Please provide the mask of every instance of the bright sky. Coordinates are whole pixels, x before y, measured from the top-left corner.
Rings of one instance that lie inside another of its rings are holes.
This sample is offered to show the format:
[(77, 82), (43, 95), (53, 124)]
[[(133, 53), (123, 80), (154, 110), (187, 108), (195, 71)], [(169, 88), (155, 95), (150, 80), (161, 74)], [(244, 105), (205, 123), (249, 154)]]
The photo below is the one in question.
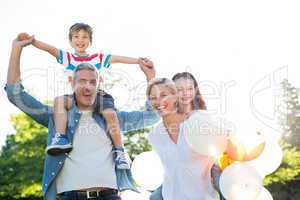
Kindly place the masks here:
[[(298, 1), (280, 0), (261, 0), (243, 1), (239, 0), (185, 1), (137, 0), (119, 1), (115, 0), (97, 1), (61, 1), (7, 0), (1, 2), (0, 13), (0, 21), (2, 33), (0, 39), (1, 70), (0, 85), (2, 89), (5, 83), (11, 43), (18, 33), (25, 31), (35, 35), (38, 39), (63, 49), (69, 49), (67, 34), (68, 29), (74, 22), (84, 22), (89, 24), (95, 29), (94, 42), (91, 51), (103, 49), (117, 55), (132, 56), (147, 56), (155, 62), (158, 77), (172, 77), (176, 72), (189, 71), (195, 75), (210, 109), (233, 124), (237, 132), (241, 133), (254, 132), (257, 128), (270, 133), (276, 132), (275, 119), (274, 115), (277, 111), (278, 99), (278, 84), (284, 78), (288, 78), (294, 86), (300, 87), (300, 58), (300, 7)], [(23, 78), (25, 87), (33, 91), (36, 96), (43, 100), (51, 100), (56, 95), (61, 93), (62, 72), (60, 66), (55, 64), (55, 60), (45, 53), (30, 47), (25, 49), (22, 61)], [(116, 75), (122, 78), (123, 82), (116, 86), (111, 92), (117, 100), (117, 106), (124, 110), (138, 109), (144, 100), (144, 92), (145, 86), (143, 74), (139, 70), (138, 66), (116, 65), (112, 67)], [(19, 111), (8, 102), (4, 90), (0, 89), (0, 109), (3, 114), (0, 117), (0, 145), (4, 143), (5, 135), (13, 132), (10, 120), (10, 115)]]

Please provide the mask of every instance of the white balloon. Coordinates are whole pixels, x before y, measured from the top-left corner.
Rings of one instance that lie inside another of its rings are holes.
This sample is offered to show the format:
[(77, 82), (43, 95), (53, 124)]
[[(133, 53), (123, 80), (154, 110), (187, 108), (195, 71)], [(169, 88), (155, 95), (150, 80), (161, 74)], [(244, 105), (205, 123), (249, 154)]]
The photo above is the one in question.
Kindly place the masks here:
[(259, 195), (256, 199), (257, 200), (273, 200), (273, 198), (269, 191), (265, 188), (263, 188)]
[(152, 191), (154, 190), (161, 185), (163, 181), (164, 171), (163, 166), (159, 157), (154, 151), (149, 151), (151, 152), (144, 152), (135, 157), (132, 164), (132, 174), (134, 179), (139, 186), (146, 190)]
[(277, 170), (281, 163), (282, 162), (283, 154), (282, 150), (277, 141), (273, 141), (269, 140), (267, 141), (266, 141), (264, 150), (260, 156), (256, 159), (251, 161), (246, 162), (251, 166), (254, 167), (261, 175), (263, 177), (272, 173)]
[(224, 128), (221, 123), (218, 123), (211, 118), (210, 114), (206, 111), (196, 111), (183, 123), (184, 129), (184, 134), (187, 142), (192, 149), (196, 152), (205, 156), (212, 156), (216, 157), (223, 153), (226, 150), (228, 138)]
[(255, 169), (248, 165), (244, 163), (234, 163), (227, 167), (222, 173), (220, 179), (220, 188), (222, 193), (225, 198), (225, 199), (234, 200), (254, 200), (259, 194), (262, 189), (262, 179), (261, 177)]
[(142, 191), (139, 193), (134, 192), (129, 190), (127, 190), (123, 192), (122, 191), (121, 196), (122, 200), (149, 200), (149, 198), (151, 194), (150, 192), (146, 191)]

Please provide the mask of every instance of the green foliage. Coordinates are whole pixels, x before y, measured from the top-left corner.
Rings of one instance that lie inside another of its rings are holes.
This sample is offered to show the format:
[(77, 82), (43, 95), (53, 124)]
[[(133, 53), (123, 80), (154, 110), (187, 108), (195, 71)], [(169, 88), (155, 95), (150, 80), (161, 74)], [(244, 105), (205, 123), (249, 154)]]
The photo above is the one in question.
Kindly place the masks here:
[(132, 131), (125, 134), (124, 139), (124, 144), (132, 160), (136, 157), (135, 156), (141, 153), (146, 151), (150, 151), (152, 149), (147, 140), (147, 136), (149, 131), (148, 129), (142, 129), (140, 130)]
[(300, 181), (294, 181), (287, 184), (285, 184), (275, 183), (268, 186), (267, 187), (267, 188), (270, 192), (272, 195), (274, 200), (299, 200), (300, 196)]
[(271, 193), (274, 199), (275, 200), (298, 200), (300, 196), (300, 181), (299, 177), (300, 173), (300, 151), (296, 148), (286, 142), (282, 141), (281, 143), (284, 153), (283, 161), (280, 167), (276, 172), (265, 178), (264, 184), (268, 189)]
[(300, 152), (296, 148), (289, 144), (283, 141), (282, 140), (280, 144), (283, 150), (284, 154), (283, 160), (281, 165), (279, 169), (274, 173), (270, 176), (267, 176), (264, 181), (264, 185), (269, 185), (277, 183), (284, 185), (288, 184), (289, 182), (294, 180), (300, 173)]
[(284, 153), (284, 157), (282, 163), (280, 167), (276, 172), (265, 178), (264, 184), (269, 190), (273, 196), (274, 200), (300, 200), (300, 119), (299, 115), (300, 107), (298, 98), (297, 89), (290, 84), (287, 80), (283, 80), (282, 84), (282, 101), (279, 108), (280, 110), (279, 122), (283, 130), (284, 135), (283, 140), (280, 144), (282, 148)]
[(0, 160), (0, 199), (19, 199), (23, 198), (34, 199), (41, 199), (42, 195), (41, 190), (41, 181), (43, 169), (43, 160), (45, 152), (47, 129), (37, 124), (29, 117), (24, 114), (20, 114), (13, 117), (12, 121), (16, 130), (16, 135), (9, 135), (6, 140), (6, 144), (2, 149)]

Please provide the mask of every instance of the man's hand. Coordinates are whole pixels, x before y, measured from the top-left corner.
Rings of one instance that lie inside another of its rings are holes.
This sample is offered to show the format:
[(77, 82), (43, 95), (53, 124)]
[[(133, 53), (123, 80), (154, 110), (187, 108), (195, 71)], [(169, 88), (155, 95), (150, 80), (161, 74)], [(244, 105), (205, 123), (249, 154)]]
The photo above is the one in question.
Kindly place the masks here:
[(141, 69), (146, 76), (147, 77), (147, 81), (149, 81), (154, 78), (155, 78), (155, 73), (156, 75), (154, 65), (152, 61), (146, 58), (139, 58), (139, 65)]
[(32, 35), (31, 37), (29, 34), (25, 33), (20, 33), (17, 37), (13, 42), (13, 47), (21, 47), (21, 48), (31, 44), (34, 40), (34, 36)]
[(17, 38), (13, 40), (12, 48), (9, 62), (9, 66), (7, 76), (7, 84), (14, 84), (20, 81), (21, 74), (20, 69), (20, 63), (21, 55), (23, 47), (24, 47), (32, 43), (34, 39), (34, 36), (29, 36), (28, 34), (24, 33), (20, 33), (17, 37)]

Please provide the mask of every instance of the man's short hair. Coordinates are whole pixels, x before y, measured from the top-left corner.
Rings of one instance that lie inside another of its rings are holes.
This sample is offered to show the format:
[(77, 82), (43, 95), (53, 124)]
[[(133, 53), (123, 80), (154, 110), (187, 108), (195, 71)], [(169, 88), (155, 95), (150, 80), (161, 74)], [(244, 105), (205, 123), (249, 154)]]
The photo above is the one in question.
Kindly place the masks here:
[(75, 81), (77, 77), (77, 72), (83, 70), (87, 70), (94, 71), (97, 75), (97, 79), (98, 77), (98, 72), (94, 66), (88, 63), (82, 63), (78, 65), (75, 69), (73, 73), (73, 80)]

